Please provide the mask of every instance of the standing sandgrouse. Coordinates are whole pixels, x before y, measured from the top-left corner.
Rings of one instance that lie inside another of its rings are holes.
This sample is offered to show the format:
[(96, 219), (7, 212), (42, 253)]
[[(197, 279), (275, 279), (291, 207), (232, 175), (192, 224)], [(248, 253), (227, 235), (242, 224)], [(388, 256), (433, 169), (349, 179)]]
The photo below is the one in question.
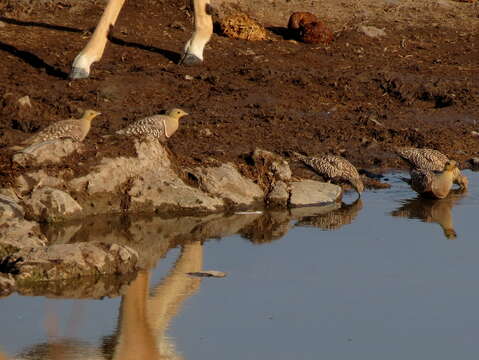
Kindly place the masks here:
[(164, 115), (154, 115), (143, 118), (134, 122), (123, 129), (117, 131), (116, 134), (137, 137), (145, 137), (150, 136), (157, 139), (161, 142), (165, 142), (169, 138), (175, 133), (179, 126), (179, 119), (184, 116), (189, 115), (184, 110), (173, 108)]
[(80, 119), (72, 119), (62, 120), (52, 124), (37, 133), (22, 143), (22, 145), (30, 145), (56, 139), (69, 138), (79, 142), (83, 141), (87, 135), (91, 127), (91, 121), (97, 116), (102, 113), (89, 109), (88, 108)]

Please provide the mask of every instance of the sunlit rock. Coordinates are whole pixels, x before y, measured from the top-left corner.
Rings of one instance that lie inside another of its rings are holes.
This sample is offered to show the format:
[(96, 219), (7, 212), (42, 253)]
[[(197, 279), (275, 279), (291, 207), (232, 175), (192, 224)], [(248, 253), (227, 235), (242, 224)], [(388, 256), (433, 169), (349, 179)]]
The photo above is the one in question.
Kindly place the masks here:
[(114, 244), (96, 243), (78, 243), (74, 244), (68, 244), (54, 245), (47, 247), (21, 250), (14, 255), (15, 259), (22, 259), (17, 265), (17, 269), (19, 273), (16, 277), (17, 282), (46, 281), (110, 274), (124, 274), (137, 270), (138, 255), (136, 251), (127, 246)]
[(23, 216), (24, 212), (22, 207), (10, 198), (6, 199), (8, 197), (2, 196), (0, 199), (0, 258), (2, 258), (16, 252), (25, 247), (40, 247), (45, 246), (46, 240), (42, 233), (41, 233), (39, 225), (35, 222), (25, 220)]
[(193, 175), (196, 177), (201, 188), (214, 196), (222, 198), (230, 202), (233, 206), (252, 205), (263, 199), (264, 194), (261, 188), (251, 180), (246, 178), (240, 174), (232, 163), (223, 164), (219, 167), (197, 168), (192, 171)]
[(282, 181), (278, 181), (272, 185), (272, 190), (267, 194), (266, 202), (269, 207), (276, 207), (283, 208), (287, 207), (288, 202), (290, 194), (288, 185)]
[(289, 165), (287, 161), (280, 156), (274, 153), (264, 150), (260, 149), (256, 149), (252, 154), (252, 158), (254, 162), (256, 167), (263, 170), (267, 176), (272, 177), (277, 180), (286, 181), (290, 181), (292, 173)]
[(55, 222), (65, 220), (69, 218), (78, 217), (82, 211), (82, 207), (67, 193), (60, 190), (48, 187), (42, 187), (42, 188), (35, 190), (29, 199), (23, 200), (29, 211), (29, 215), (38, 221), (47, 222)]
[(56, 139), (30, 145), (14, 155), (12, 159), (14, 163), (24, 166), (28, 164), (37, 165), (45, 163), (60, 163), (67, 156), (80, 149), (82, 144), (69, 138), (65, 138), (63, 139)]
[(329, 183), (325, 183), (312, 180), (305, 180), (297, 182), (291, 182), (291, 190), (290, 207), (297, 207), (315, 205), (333, 203), (340, 200), (342, 195), (342, 190), (340, 186)]
[(0, 273), (0, 297), (2, 296), (6, 296), (13, 292), (15, 289), (16, 283), (12, 275)]

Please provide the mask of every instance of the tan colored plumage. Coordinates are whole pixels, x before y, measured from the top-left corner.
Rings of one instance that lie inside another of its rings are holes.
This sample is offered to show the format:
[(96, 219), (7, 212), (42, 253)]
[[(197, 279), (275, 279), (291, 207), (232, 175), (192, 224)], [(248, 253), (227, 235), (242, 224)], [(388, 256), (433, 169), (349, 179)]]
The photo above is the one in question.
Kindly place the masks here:
[(308, 157), (294, 152), (293, 155), (318, 174), (327, 180), (342, 182), (348, 182), (352, 185), (359, 195), (364, 189), (364, 185), (356, 168), (347, 160), (339, 156), (328, 154), (315, 157)]
[(413, 169), (410, 174), (411, 174), (410, 184), (413, 190), (426, 197), (438, 198), (441, 199), (446, 197), (449, 193), (452, 187), (455, 171), (456, 163), (453, 159), (445, 163), (443, 171), (435, 171), (419, 169)]
[[(445, 165), (449, 160), (447, 156), (435, 149), (423, 148), (403, 147), (395, 149), (396, 154), (409, 164), (411, 170), (416, 169), (420, 169), (432, 171), (442, 171)], [(454, 170), (454, 177), (453, 182), (466, 190), (468, 186), (468, 178), (462, 174), (457, 167)]]
[(127, 126), (127, 127), (116, 132), (117, 134), (122, 135), (138, 137), (143, 137), (150, 136), (164, 142), (175, 133), (179, 126), (179, 119), (189, 114), (180, 109), (175, 108), (168, 111), (166, 115), (154, 115), (140, 119)]
[(436, 223), (440, 225), (443, 230), (445, 236), (449, 239), (454, 239), (457, 235), (454, 227), (452, 213), (452, 209), (458, 201), (464, 197), (464, 193), (460, 192), (451, 193), (447, 198), (436, 200), (431, 199), (417, 198), (406, 200), (401, 207), (391, 213), (392, 216), (403, 217), (414, 219), (418, 219), (424, 222), (431, 223)]
[(22, 143), (25, 145), (29, 145), (62, 138), (69, 138), (80, 142), (84, 140), (88, 133), (91, 127), (91, 121), (97, 116), (102, 114), (94, 110), (88, 109), (84, 113), (81, 119), (71, 119), (59, 121), (50, 125)]

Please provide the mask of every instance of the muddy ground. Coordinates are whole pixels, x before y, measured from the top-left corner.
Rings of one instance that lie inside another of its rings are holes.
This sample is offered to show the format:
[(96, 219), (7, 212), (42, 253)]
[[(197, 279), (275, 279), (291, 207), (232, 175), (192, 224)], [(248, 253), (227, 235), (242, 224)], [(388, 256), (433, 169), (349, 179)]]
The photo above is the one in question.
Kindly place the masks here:
[[(243, 162), (243, 154), (259, 147), (285, 155), (291, 150), (312, 154), (326, 152), (343, 155), (360, 168), (375, 169), (405, 167), (389, 150), (397, 144), (436, 148), (467, 165), (467, 160), (479, 154), (479, 139), (472, 132), (479, 130), (479, 4), (442, 1), (440, 6), (413, 6), (431, 2), (385, 1), (383, 7), (368, 7), (368, 1), (351, 2), (363, 7), (361, 15), (341, 18), (326, 14), (322, 17), (334, 32), (334, 41), (328, 45), (311, 45), (290, 41), (284, 30), (285, 24), (265, 24), (270, 40), (255, 42), (231, 39), (215, 34), (206, 50), (204, 66), (184, 67), (176, 65), (183, 47), (191, 32), (191, 15), (183, 1), (140, 0), (127, 2), (120, 16), (102, 61), (94, 65), (91, 79), (71, 82), (66, 78), (73, 59), (86, 42), (102, 11), (102, 2), (91, 1), (85, 6), (69, 1), (39, 2), (0, 0), (0, 170), (3, 182), (17, 169), (11, 164), (9, 146), (17, 143), (54, 121), (78, 115), (87, 107), (102, 111), (85, 142), (92, 150), (81, 158), (73, 157), (64, 166), (74, 167), (79, 161), (88, 162), (97, 150), (114, 152), (102, 137), (141, 117), (175, 106), (183, 108), (190, 113), (168, 145), (180, 166), (201, 164), (212, 160)], [(372, 38), (357, 30), (359, 25), (369, 25), (384, 29), (387, 36)], [(32, 107), (18, 105), (18, 99), (27, 95)], [(355, 15), (356, 10), (345, 5), (345, 9)]]

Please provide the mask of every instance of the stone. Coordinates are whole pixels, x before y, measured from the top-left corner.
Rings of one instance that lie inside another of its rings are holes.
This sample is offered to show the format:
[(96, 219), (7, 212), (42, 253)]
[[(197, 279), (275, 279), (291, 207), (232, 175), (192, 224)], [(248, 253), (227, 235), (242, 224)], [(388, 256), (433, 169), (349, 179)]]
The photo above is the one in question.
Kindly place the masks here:
[(263, 199), (264, 194), (261, 188), (251, 180), (246, 178), (240, 174), (233, 164), (227, 163), (217, 167), (201, 168), (197, 168), (192, 171), (193, 175), (197, 178), (201, 188), (214, 196), (219, 197), (228, 201), (235, 206), (247, 205), (252, 205)]
[(367, 36), (374, 38), (381, 37), (386, 35), (386, 33), (384, 29), (380, 29), (376, 27), (372, 26), (361, 25), (358, 30)]
[(470, 163), (472, 170), (479, 170), (479, 158), (477, 157), (476, 157), (469, 159), (468, 163), (469, 162)]
[(25, 205), (29, 208), (29, 215), (38, 221), (45, 222), (55, 222), (62, 221), (79, 216), (82, 212), (82, 207), (67, 193), (57, 189), (48, 187), (43, 187), (34, 191), (29, 199), (24, 200)]
[(16, 283), (12, 275), (10, 274), (6, 274), (0, 273), (0, 297), (2, 296), (6, 296), (10, 295), (14, 290), (15, 292)]
[(115, 192), (120, 187), (132, 179), (139, 177), (151, 170), (162, 171), (171, 167), (171, 163), (166, 150), (163, 145), (157, 141), (151, 140), (142, 141), (138, 139), (134, 139), (137, 156), (131, 157), (103, 158), (100, 163), (87, 175), (72, 179), (67, 186), (74, 191), (82, 192), (86, 189), (87, 195), (93, 195), (99, 193), (104, 193)]
[[(36, 222), (24, 220), (22, 216), (5, 220), (3, 218), (0, 224), (0, 258), (10, 255), (26, 247), (31, 248), (38, 247), (42, 247), (46, 245), (47, 241), (44, 235), (41, 233), (39, 225)], [(2, 207), (1, 203), (0, 207)]]
[(43, 170), (36, 171), (32, 171), (18, 176), (15, 180), (15, 186), (19, 193), (23, 194), (32, 192), (32, 190), (41, 186), (55, 187), (56, 188), (64, 186), (64, 182), (59, 173), (59, 177), (50, 176)]
[(129, 208), (132, 211), (139, 211), (144, 210), (161, 211), (161, 209), (187, 212), (193, 210), (203, 212), (216, 212), (224, 206), (224, 201), (216, 197), (213, 197), (201, 190), (187, 185), (175, 174), (169, 168), (164, 171), (150, 171), (142, 174), (141, 178), (134, 178), (131, 188), (128, 192), (130, 201)]
[(27, 147), (15, 154), (14, 154), (12, 159), (14, 163), (25, 167), (27, 164), (38, 165), (46, 163), (60, 163), (64, 157), (65, 157), (80, 149), (81, 143), (75, 141), (69, 138), (62, 139), (56, 139), (34, 144)]
[(5, 222), (8, 220), (18, 218), (23, 218), (24, 214), (24, 210), (18, 203), (17, 199), (4, 195), (0, 194), (0, 224)]
[(82, 243), (54, 245), (42, 248), (26, 249), (20, 251), (13, 255), (17, 259), (21, 258), (16, 267), (19, 273), (15, 276), (16, 282), (20, 283), (40, 281), (49, 281), (110, 274), (126, 274), (137, 270), (138, 255), (136, 251), (127, 246), (115, 244), (98, 243)]
[(324, 204), (328, 204), (336, 202), (340, 200), (342, 196), (342, 190), (340, 186), (329, 183), (327, 183), (311, 180), (304, 180), (291, 183), (291, 188), (290, 207), (297, 207)]
[(252, 158), (255, 162), (255, 166), (265, 167), (271, 174), (275, 179), (285, 181), (290, 181), (292, 173), (289, 165), (287, 161), (280, 156), (274, 153), (264, 150), (260, 149), (256, 149), (252, 154)]
[(272, 189), (268, 194), (266, 200), (266, 204), (270, 207), (279, 207), (283, 208), (287, 207), (290, 194), (289, 191), (288, 186), (284, 181), (279, 181), (272, 185)]
[(27, 106), (31, 108), (32, 106), (29, 96), (28, 95), (20, 98), (18, 100), (19, 105), (23, 107)]

